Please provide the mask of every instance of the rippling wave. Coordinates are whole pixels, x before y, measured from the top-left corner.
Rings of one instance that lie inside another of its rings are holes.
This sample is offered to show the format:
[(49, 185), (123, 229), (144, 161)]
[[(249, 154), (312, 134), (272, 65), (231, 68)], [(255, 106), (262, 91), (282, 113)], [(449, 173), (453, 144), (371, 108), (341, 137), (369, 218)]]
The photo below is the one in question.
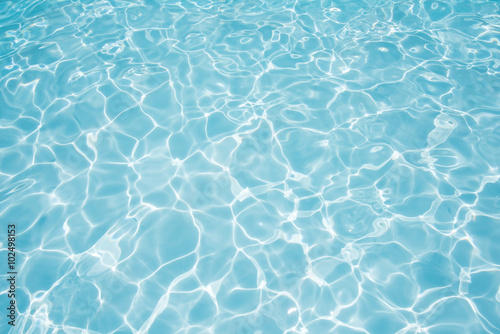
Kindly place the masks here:
[[(430, 333), (500, 333), (500, 60), (500, 12), (498, 1), (325, 1), (147, 0), (115, 1), (3, 1), (0, 5), (0, 202), (2, 259), (7, 259), (7, 224), (17, 224), (17, 323), (13, 328), (2, 313), (2, 333), (230, 333), (239, 334), (318, 333)], [(6, 276), (2, 276), (2, 310), (8, 306)]]

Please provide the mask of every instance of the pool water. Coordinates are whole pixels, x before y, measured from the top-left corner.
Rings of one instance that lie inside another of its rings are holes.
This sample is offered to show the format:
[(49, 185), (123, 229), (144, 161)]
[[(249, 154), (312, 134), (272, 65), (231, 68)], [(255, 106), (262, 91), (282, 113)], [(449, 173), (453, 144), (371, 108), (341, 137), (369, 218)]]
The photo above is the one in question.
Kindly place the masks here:
[[(464, 333), (500, 333), (500, 3), (496, 1), (327, 1), (241, 1), (225, 0), (161, 1), (13, 0), (0, 2), (0, 162), (1, 324), (1, 333), (231, 334)], [(15, 298), (8, 297), (8, 225), (15, 225)], [(13, 299), (17, 308), (15, 326), (9, 324), (8, 307)]]

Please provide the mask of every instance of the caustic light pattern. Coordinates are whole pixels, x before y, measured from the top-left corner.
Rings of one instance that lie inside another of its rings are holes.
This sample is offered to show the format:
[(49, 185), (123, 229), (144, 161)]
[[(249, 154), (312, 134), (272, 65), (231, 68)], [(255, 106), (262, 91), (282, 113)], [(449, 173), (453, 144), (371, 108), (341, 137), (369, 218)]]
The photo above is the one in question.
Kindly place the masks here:
[[(14, 0), (0, 2), (0, 160), (1, 325), (1, 333), (231, 334), (416, 333), (442, 334), (500, 333), (500, 3), (496, 1), (358, 1), (222, 0), (164, 1)], [(8, 224), (16, 224), (16, 326), (8, 325), (8, 319)]]

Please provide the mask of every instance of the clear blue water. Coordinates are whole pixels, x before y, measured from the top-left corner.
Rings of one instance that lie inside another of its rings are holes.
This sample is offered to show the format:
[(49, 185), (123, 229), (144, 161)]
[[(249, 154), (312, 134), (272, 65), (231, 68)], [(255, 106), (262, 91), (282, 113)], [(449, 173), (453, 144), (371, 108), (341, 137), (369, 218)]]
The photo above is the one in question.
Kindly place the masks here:
[[(188, 334), (369, 333), (500, 333), (500, 3), (496, 1), (149, 1), (1, 1), (0, 6), (0, 124), (1, 314), (0, 333), (184, 333)], [(7, 324), (7, 224), (16, 224), (16, 302), (18, 313), (15, 328)]]

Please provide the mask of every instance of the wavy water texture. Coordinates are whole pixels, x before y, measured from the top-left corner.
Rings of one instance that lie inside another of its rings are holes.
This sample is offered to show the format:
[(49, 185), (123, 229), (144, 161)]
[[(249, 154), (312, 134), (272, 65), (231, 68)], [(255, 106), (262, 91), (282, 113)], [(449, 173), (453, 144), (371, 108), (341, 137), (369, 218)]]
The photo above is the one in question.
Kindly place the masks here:
[[(207, 333), (264, 334), (287, 333), (430, 333), (500, 333), (500, 72), (500, 13), (497, 1), (344, 1), (231, 1), (144, 1), (21, 0), (0, 3), (0, 214), (3, 224), (17, 224), (17, 300), (19, 316), (16, 328), (8, 326), (2, 312), (1, 333)], [(7, 259), (6, 226), (2, 225), (1, 258)], [(2, 305), (8, 305), (6, 278), (2, 275)]]

